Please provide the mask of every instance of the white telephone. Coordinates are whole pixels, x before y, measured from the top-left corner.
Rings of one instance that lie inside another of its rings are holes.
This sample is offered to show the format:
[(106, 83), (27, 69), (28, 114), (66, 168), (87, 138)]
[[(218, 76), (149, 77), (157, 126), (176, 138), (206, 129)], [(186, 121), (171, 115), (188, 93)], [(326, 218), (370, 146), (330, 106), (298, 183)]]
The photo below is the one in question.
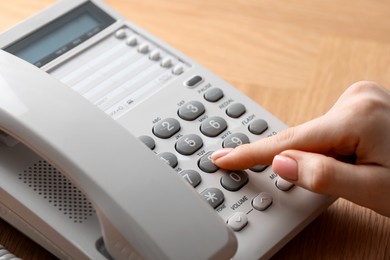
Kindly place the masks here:
[(66, 0), (56, 4), (0, 35), (0, 96), (0, 216), (58, 257), (65, 259), (265, 259), (271, 256), (332, 203), (334, 199), (309, 192), (280, 179), (269, 167), (261, 165), (245, 171), (226, 172), (213, 165), (209, 157), (211, 152), (222, 147), (233, 147), (275, 134), (286, 127), (283, 123), (235, 89), (192, 60), (123, 18), (100, 1)]

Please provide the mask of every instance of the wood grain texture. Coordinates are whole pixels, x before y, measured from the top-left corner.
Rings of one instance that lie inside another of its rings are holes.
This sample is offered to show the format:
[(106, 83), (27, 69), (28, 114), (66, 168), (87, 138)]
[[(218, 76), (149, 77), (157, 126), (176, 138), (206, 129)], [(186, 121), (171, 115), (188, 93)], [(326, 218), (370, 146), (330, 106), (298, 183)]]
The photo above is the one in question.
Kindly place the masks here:
[[(376, 81), (386, 86), (390, 84), (390, 1), (380, 0), (223, 0), (142, 0), (108, 0), (105, 1), (126, 17), (208, 68), (259, 103), (289, 125), (296, 125), (325, 113), (349, 85), (356, 81), (366, 79)], [(273, 257), (276, 259), (390, 259), (390, 219), (344, 200), (340, 199)], [(0, 222), (0, 242), (17, 255), (25, 259), (52, 259), (51, 255), (3, 222)], [(0, 30), (6, 29), (52, 3), (54, 0), (14, 0), (0, 2)]]

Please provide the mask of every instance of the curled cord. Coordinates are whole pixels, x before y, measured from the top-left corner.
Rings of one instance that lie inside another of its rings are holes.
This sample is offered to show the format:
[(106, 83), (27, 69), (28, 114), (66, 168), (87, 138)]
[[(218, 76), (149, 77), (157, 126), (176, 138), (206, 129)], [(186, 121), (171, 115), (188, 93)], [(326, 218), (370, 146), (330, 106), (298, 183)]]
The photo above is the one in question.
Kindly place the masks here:
[(5, 247), (0, 244), (0, 260), (23, 260), (19, 258), (12, 254), (6, 249), (5, 248)]

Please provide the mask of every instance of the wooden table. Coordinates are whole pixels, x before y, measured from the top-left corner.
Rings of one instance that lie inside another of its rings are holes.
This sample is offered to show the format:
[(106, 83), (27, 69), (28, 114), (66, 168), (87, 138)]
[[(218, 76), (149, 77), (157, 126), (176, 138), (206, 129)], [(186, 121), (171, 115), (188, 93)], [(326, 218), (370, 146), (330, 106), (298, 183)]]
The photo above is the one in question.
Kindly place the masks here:
[[(210, 69), (259, 103), (289, 125), (295, 125), (320, 115), (327, 111), (341, 93), (353, 82), (364, 79), (368, 79), (390, 85), (390, 1), (354, 0), (249, 0), (245, 1), (223, 0), (141, 0), (106, 0), (109, 4), (128, 18)], [(340, 199), (273, 257), (279, 259), (390, 259), (390, 219), (341, 199)], [(0, 223), (0, 243), (5, 245), (11, 252), (25, 259), (50, 259), (54, 257), (2, 221)], [(0, 2), (0, 30), (4, 30), (54, 2), (53, 0), (14, 0)]]

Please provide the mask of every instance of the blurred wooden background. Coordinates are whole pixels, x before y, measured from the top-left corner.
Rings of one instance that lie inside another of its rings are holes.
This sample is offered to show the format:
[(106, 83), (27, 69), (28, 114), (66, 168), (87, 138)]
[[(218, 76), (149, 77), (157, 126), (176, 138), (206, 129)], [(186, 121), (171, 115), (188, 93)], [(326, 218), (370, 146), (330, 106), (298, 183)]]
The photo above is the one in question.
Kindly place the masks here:
[[(106, 2), (129, 19), (205, 66), (259, 103), (289, 125), (295, 125), (325, 113), (345, 89), (353, 82), (364, 79), (374, 80), (388, 86), (390, 85), (390, 1), (381, 0), (224, 0), (107, 0)], [(340, 199), (277, 254), (273, 259), (390, 259), (390, 219), (341, 199)], [(0, 226), (0, 243), (6, 246), (11, 252), (24, 259), (52, 259), (51, 255), (34, 243), (1, 221)], [(0, 31), (4, 30), (56, 1), (50, 0), (14, 0), (0, 2)]]

